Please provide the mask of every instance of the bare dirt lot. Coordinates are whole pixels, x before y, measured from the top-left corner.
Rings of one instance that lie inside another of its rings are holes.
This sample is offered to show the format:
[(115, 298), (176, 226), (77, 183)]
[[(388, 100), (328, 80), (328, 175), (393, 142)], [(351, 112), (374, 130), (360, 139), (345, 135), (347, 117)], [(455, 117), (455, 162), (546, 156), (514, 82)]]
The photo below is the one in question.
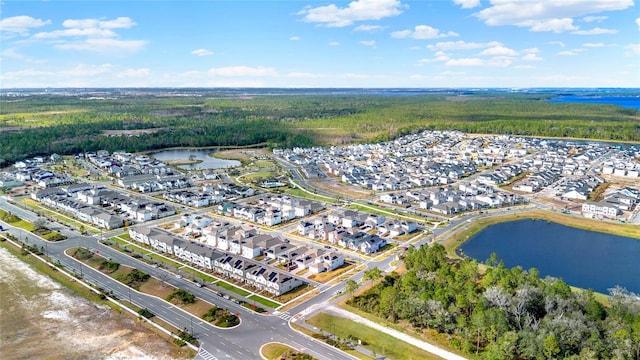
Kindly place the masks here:
[(173, 359), (187, 358), (185, 354), (168, 340), (150, 330), (136, 319), (114, 311), (107, 307), (101, 307), (73, 294), (66, 288), (35, 271), (4, 249), (0, 249), (0, 271), (3, 275), (0, 279), (0, 358), (5, 359)]

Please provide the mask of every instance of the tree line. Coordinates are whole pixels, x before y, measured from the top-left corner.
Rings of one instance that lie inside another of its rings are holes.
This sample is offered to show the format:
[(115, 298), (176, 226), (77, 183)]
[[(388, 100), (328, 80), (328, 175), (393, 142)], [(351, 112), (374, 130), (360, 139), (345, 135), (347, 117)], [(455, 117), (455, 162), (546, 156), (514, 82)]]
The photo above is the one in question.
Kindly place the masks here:
[(374, 142), (391, 140), (403, 135), (424, 130), (459, 130), (470, 133), (482, 133), (585, 138), (590, 139), (640, 141), (640, 111), (609, 105), (550, 103), (546, 101), (551, 95), (503, 94), (489, 94), (453, 97), (440, 94), (411, 96), (352, 95), (302, 95), (241, 97), (165, 97), (150, 95), (95, 99), (72, 96), (33, 96), (17, 101), (2, 97), (0, 112), (0, 157), (9, 163), (34, 155), (57, 153), (66, 154), (83, 151), (110, 150), (141, 151), (172, 147), (240, 146), (264, 143), (268, 147), (332, 145), (338, 141), (359, 142)]
[[(409, 248), (405, 260), (407, 271), (401, 275), (394, 273), (384, 276), (378, 284), (361, 294), (350, 299), (347, 304), (394, 322), (409, 323), (415, 330), (430, 329), (449, 335), (451, 345), (468, 355), (486, 359), (640, 359), (640, 301), (636, 295), (619, 288), (612, 289), (607, 307), (597, 301), (592, 291), (574, 291), (560, 279), (548, 278), (541, 279), (536, 268), (526, 271), (519, 267), (509, 269), (493, 254), (482, 267), (474, 260), (468, 259), (456, 261), (447, 258), (445, 248), (438, 244), (430, 247)], [(376, 278), (375, 273), (367, 278)]]

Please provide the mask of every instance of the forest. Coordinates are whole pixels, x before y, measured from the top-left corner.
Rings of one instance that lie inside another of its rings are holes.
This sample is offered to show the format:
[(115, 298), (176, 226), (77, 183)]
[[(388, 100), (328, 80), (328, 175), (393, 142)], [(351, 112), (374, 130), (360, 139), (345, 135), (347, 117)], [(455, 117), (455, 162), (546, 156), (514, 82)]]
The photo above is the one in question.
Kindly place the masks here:
[(80, 94), (68, 95), (41, 94), (16, 97), (0, 94), (0, 162), (11, 163), (23, 158), (41, 154), (66, 154), (103, 149), (136, 152), (171, 147), (207, 147), (261, 145), (270, 148), (387, 141), (406, 134), (424, 130), (459, 130), (469, 133), (522, 135), (629, 141), (640, 141), (640, 111), (611, 105), (601, 105), (546, 102), (553, 94), (534, 94), (486, 93), (455, 95), (437, 93), (407, 96), (300, 94), (294, 92), (281, 96), (233, 96), (217, 93), (190, 93), (186, 96), (168, 96), (152, 93), (118, 93), (104, 98)]
[(494, 254), (482, 265), (471, 259), (453, 261), (447, 258), (445, 248), (437, 243), (430, 247), (409, 248), (405, 256), (406, 272), (400, 275), (395, 272), (385, 276), (374, 286), (348, 300), (349, 305), (392, 321), (410, 324), (415, 330), (432, 329), (448, 335), (453, 346), (471, 357), (483, 359), (640, 359), (640, 302), (636, 296), (620, 288), (611, 289), (611, 296), (606, 306), (596, 300), (592, 291), (574, 291), (559, 278), (539, 278), (536, 268), (525, 270), (519, 267), (508, 269)]

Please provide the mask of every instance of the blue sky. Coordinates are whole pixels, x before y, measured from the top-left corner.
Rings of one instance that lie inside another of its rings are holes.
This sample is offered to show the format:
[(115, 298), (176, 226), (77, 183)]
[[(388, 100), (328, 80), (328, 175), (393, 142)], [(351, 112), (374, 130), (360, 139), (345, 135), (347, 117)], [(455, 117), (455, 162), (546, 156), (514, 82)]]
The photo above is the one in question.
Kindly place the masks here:
[(0, 2), (0, 88), (36, 87), (424, 87), (640, 87), (640, 7), (632, 0), (436, 0), (430, 1), (382, 0), (326, 1), (289, 0), (281, 1), (4, 1)]

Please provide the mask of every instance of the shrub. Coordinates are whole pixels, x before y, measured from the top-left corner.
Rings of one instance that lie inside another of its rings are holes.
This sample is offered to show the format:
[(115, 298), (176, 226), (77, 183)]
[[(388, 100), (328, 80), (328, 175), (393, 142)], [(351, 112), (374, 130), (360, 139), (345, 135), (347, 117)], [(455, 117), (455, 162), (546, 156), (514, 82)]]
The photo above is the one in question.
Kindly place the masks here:
[(105, 260), (99, 265), (99, 270), (103, 270), (106, 272), (110, 273), (114, 272), (118, 270), (120, 264), (116, 262), (109, 260)]
[(142, 309), (141, 308), (138, 312), (139, 315), (148, 319), (154, 316), (154, 314), (146, 308)]
[(93, 255), (90, 251), (84, 248), (77, 248), (72, 255), (75, 258), (82, 261), (90, 259)]
[(172, 301), (170, 300), (176, 299), (181, 303), (183, 304), (187, 304), (194, 303), (196, 299), (195, 295), (192, 294), (184, 290), (180, 289), (176, 289), (165, 299), (168, 301)]

